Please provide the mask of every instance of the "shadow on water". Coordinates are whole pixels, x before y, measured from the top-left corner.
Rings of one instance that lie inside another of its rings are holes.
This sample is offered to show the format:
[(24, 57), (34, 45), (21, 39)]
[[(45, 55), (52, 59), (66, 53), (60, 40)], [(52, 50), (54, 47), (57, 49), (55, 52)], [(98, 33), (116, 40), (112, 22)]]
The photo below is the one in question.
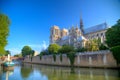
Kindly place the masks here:
[(70, 73), (73, 74), (75, 73), (75, 71), (74, 67), (71, 67), (71, 69)]
[(118, 77), (120, 77), (120, 68), (118, 71)]
[(21, 74), (22, 78), (27, 79), (33, 71), (32, 66), (33, 65), (28, 65), (22, 64), (21, 70)]

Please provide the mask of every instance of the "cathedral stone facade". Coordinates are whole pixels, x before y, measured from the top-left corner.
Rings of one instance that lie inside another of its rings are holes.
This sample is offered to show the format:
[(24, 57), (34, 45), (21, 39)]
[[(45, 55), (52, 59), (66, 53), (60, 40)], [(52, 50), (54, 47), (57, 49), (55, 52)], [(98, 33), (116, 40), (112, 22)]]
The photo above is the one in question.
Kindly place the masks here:
[(105, 33), (108, 28), (108, 26), (106, 22), (102, 23), (86, 29), (84, 29), (83, 24), (83, 22), (81, 18), (80, 20), (80, 27), (76, 26), (73, 26), (69, 29), (61, 29), (57, 26), (55, 25), (51, 27), (50, 32), (50, 44), (54, 44), (54, 43), (58, 44), (62, 46), (63, 45), (71, 45), (75, 47), (75, 48), (78, 47), (85, 47), (86, 42), (90, 40), (90, 39), (94, 39), (94, 38), (98, 39), (99, 38), (101, 39), (101, 43), (105, 43), (104, 42), (106, 38), (105, 37)]

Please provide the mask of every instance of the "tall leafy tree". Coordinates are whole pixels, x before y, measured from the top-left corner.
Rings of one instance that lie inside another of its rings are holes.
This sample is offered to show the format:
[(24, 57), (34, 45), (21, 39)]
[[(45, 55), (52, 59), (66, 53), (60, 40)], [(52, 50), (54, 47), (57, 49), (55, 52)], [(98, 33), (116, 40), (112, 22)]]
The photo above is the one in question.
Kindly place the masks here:
[(74, 52), (74, 47), (69, 45), (63, 45), (59, 50), (60, 53), (65, 53)]
[(8, 17), (8, 16), (5, 15), (0, 13), (0, 54), (5, 53), (5, 50), (4, 49), (7, 44), (8, 43), (7, 38), (9, 34), (9, 29), (10, 21)]
[(119, 63), (120, 65), (120, 19), (119, 19), (116, 24), (107, 30), (106, 35), (106, 42), (108, 46), (109, 46), (111, 51), (112, 51), (113, 56), (115, 59), (118, 65)]
[(60, 48), (61, 47), (57, 44), (53, 44), (49, 45), (48, 49), (49, 53), (54, 54), (58, 53), (58, 52)]
[(6, 50), (5, 56), (9, 55), (7, 54), (11, 55), (11, 54), (9, 50)]
[(120, 18), (117, 22), (117, 24), (116, 24), (107, 30), (106, 35), (106, 42), (109, 47), (112, 47), (120, 45)]
[(32, 52), (32, 50), (30, 46), (24, 46), (22, 49), (22, 56), (25, 57), (26, 55), (30, 55)]

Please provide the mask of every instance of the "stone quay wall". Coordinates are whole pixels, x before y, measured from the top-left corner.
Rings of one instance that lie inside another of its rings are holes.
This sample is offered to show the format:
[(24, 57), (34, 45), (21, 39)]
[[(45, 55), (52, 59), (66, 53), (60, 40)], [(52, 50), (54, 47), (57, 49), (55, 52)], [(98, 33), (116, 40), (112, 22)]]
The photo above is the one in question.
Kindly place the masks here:
[[(115, 60), (112, 55), (112, 53), (108, 50), (103, 50), (103, 51), (87, 52), (81, 53), (77, 53), (75, 58), (75, 62), (74, 63), (75, 67), (92, 67), (107, 68), (113, 68), (117, 67), (116, 61)], [(41, 61), (39, 56), (34, 56), (32, 59), (28, 57), (25, 58), (23, 62), (31, 63), (40, 64), (49, 65), (64, 66), (70, 66), (70, 62), (66, 55), (64, 53), (62, 56), (62, 63), (60, 60), (60, 55), (56, 55), (56, 60), (55, 62), (52, 55), (48, 55), (42, 56), (42, 57)]]

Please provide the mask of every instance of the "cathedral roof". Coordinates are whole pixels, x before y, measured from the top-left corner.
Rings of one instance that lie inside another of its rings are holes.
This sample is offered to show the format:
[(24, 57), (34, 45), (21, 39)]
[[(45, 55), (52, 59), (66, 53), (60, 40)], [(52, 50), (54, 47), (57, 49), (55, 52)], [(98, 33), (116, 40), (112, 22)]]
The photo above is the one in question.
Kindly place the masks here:
[(105, 23), (100, 24), (89, 28), (85, 29), (85, 34), (86, 34), (99, 31), (104, 30), (108, 28), (106, 21)]
[(80, 36), (78, 39), (78, 41), (88, 40), (83, 36)]

